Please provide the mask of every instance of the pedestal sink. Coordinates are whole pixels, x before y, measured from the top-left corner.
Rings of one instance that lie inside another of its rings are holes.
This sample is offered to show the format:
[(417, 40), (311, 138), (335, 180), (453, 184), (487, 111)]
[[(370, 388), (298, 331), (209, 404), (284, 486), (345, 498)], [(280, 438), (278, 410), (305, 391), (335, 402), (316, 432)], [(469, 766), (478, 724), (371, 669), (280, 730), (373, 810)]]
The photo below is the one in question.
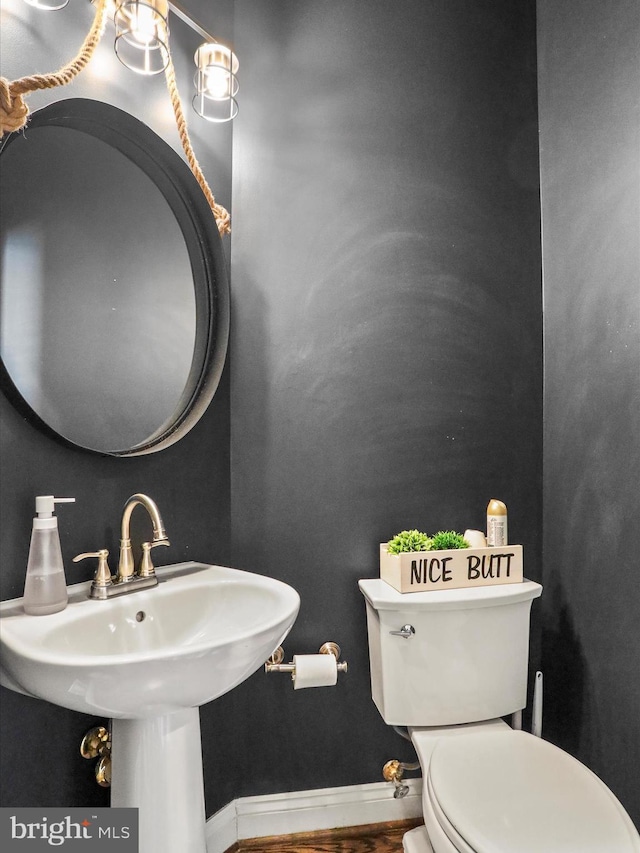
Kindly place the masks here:
[(28, 616), (23, 611), (21, 598), (0, 603), (0, 684), (8, 688), (79, 712), (113, 718), (111, 805), (139, 808), (140, 853), (206, 853), (205, 822), (199, 707), (229, 691), (259, 669), (291, 629), (299, 609), (299, 596), (293, 588), (275, 579), (225, 567), (190, 562), (156, 569), (160, 583), (156, 587), (104, 601), (88, 600), (90, 582), (70, 586), (68, 609), (48, 616)]

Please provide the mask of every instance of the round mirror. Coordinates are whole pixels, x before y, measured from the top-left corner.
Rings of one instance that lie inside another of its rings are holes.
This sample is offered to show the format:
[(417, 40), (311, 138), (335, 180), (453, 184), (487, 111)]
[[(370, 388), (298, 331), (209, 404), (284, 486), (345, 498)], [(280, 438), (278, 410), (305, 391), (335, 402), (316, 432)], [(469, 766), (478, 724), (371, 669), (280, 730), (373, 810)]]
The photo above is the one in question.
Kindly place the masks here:
[(0, 350), (3, 386), (17, 406), (48, 431), (77, 446), (103, 454), (123, 456), (155, 452), (179, 440), (201, 417), (215, 393), (225, 361), (229, 328), (229, 298), (223, 249), (215, 219), (197, 182), (180, 156), (148, 127), (120, 109), (95, 101), (76, 99), (57, 102), (34, 113), (25, 131), (8, 136), (0, 153)]

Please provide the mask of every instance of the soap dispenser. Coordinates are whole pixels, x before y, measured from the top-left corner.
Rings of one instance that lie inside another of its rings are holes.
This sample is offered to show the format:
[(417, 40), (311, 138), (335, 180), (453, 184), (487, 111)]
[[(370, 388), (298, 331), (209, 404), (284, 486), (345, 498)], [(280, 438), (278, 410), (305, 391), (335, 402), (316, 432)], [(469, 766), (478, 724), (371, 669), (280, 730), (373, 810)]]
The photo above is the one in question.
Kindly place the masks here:
[(54, 504), (59, 503), (75, 502), (75, 498), (56, 498), (52, 496), (37, 496), (36, 501), (36, 517), (34, 517), (23, 599), (24, 612), (31, 615), (47, 615), (64, 609), (67, 605), (68, 597), (58, 529), (57, 519), (54, 514)]

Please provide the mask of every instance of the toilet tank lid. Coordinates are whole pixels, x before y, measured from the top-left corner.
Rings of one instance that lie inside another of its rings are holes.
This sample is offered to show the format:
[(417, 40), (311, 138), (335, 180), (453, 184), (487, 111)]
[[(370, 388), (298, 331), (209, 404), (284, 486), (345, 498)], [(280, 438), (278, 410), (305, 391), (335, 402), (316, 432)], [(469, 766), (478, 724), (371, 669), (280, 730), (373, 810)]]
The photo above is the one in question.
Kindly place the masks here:
[(531, 600), (540, 596), (542, 591), (542, 585), (526, 579), (520, 583), (506, 584), (469, 588), (420, 592), (401, 593), (380, 578), (358, 580), (359, 588), (366, 599), (375, 610), (412, 611), (439, 610), (457, 610), (505, 605)]
[(439, 741), (432, 755), (428, 770), (429, 785), (446, 819), (473, 849), (482, 853), (552, 851), (556, 853), (583, 853), (588, 850), (610, 853), (637, 853), (640, 849), (640, 837), (620, 802), (599, 778), (574, 758), (548, 742), (522, 731), (488, 732)]

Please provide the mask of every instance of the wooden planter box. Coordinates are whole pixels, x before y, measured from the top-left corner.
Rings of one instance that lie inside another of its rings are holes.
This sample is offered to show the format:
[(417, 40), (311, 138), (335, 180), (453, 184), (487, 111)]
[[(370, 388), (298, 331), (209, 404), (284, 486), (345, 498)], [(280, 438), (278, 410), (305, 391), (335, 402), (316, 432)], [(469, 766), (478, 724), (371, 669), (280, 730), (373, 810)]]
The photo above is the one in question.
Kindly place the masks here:
[(380, 577), (401, 593), (473, 587), (523, 582), (523, 561), (521, 545), (514, 545), (476, 549), (462, 549), (431, 551), (407, 552), (396, 555), (387, 553), (387, 543), (380, 544)]

